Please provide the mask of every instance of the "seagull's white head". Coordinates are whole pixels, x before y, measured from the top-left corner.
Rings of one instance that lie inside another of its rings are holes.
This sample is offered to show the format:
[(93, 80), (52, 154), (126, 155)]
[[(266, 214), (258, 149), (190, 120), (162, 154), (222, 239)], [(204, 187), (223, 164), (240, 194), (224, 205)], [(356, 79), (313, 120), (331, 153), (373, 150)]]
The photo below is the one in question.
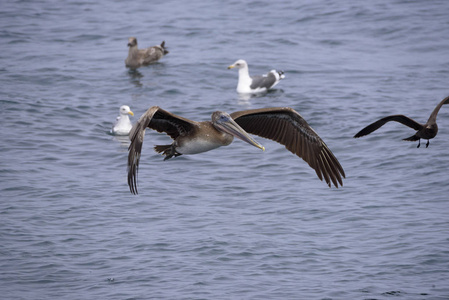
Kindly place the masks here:
[(134, 113), (131, 111), (129, 106), (125, 105), (124, 105), (122, 106), (121, 106), (119, 111), (120, 113), (120, 115), (129, 115), (134, 116)]
[(238, 69), (247, 68), (248, 66), (246, 61), (242, 59), (237, 60), (234, 64), (233, 64), (228, 67), (228, 69), (236, 68)]

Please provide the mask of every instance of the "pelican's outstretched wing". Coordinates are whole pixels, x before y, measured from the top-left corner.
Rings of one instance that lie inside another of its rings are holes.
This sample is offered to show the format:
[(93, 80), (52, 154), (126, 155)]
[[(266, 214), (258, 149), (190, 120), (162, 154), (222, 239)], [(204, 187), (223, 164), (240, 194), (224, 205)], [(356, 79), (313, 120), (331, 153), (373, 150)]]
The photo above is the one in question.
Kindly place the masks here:
[(128, 162), (128, 184), (132, 193), (137, 195), (137, 176), (143, 141), (146, 128), (150, 128), (159, 132), (164, 132), (173, 139), (175, 139), (179, 136), (185, 134), (196, 127), (197, 122), (186, 119), (171, 113), (162, 109), (157, 106), (153, 106), (146, 111), (133, 126), (129, 135), (131, 142), (129, 147)]
[(240, 111), (230, 114), (233, 119), (247, 132), (266, 138), (273, 140), (283, 145), (290, 151), (300, 157), (309, 164), (310, 167), (314, 169), (318, 177), (322, 180), (324, 179), (330, 188), (332, 182), (336, 188), (338, 184), (343, 185), (342, 180), (345, 176), (344, 170), (334, 155), (317, 133), (313, 130), (301, 115), (292, 108), (284, 107), (286, 108), (268, 108)]

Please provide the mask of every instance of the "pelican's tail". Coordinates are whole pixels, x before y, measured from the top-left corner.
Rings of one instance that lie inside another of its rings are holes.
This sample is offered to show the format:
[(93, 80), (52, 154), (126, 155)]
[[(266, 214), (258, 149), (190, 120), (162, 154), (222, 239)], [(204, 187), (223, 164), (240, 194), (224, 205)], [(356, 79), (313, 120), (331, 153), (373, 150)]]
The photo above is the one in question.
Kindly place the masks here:
[(168, 145), (158, 145), (154, 146), (154, 150), (159, 153), (161, 153), (166, 156), (164, 159), (165, 160), (172, 158), (174, 156), (179, 156), (183, 154), (177, 152), (172, 144)]

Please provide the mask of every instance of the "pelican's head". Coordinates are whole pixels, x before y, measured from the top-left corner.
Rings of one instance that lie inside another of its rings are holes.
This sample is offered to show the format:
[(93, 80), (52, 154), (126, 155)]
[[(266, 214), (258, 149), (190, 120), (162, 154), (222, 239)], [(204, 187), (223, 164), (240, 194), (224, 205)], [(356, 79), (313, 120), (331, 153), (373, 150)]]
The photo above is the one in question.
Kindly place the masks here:
[(120, 115), (128, 115), (128, 114), (132, 116), (134, 116), (134, 113), (131, 111), (129, 106), (125, 105), (124, 105), (122, 106), (121, 106), (119, 111), (120, 113)]
[(248, 133), (235, 122), (230, 115), (225, 112), (217, 111), (212, 114), (212, 122), (215, 127), (220, 131), (230, 134), (260, 149), (265, 150), (264, 146), (255, 141)]
[(128, 47), (132, 47), (137, 46), (137, 39), (134, 37), (129, 37), (128, 42)]
[(238, 69), (247, 68), (248, 66), (246, 61), (242, 59), (237, 60), (234, 64), (233, 64), (229, 66), (228, 65), (228, 69), (236, 68)]

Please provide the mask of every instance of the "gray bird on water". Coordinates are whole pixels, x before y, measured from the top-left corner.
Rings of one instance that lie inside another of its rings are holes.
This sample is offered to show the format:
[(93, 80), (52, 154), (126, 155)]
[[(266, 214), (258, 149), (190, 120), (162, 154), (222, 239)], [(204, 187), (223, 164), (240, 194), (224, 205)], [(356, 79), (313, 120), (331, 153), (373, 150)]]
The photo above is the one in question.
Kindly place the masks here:
[(158, 61), (164, 56), (170, 52), (165, 48), (165, 40), (159, 45), (143, 49), (138, 49), (137, 40), (135, 37), (131, 37), (128, 39), (128, 43), (129, 51), (128, 56), (125, 61), (125, 66), (131, 69), (136, 69), (142, 66), (145, 66)]

